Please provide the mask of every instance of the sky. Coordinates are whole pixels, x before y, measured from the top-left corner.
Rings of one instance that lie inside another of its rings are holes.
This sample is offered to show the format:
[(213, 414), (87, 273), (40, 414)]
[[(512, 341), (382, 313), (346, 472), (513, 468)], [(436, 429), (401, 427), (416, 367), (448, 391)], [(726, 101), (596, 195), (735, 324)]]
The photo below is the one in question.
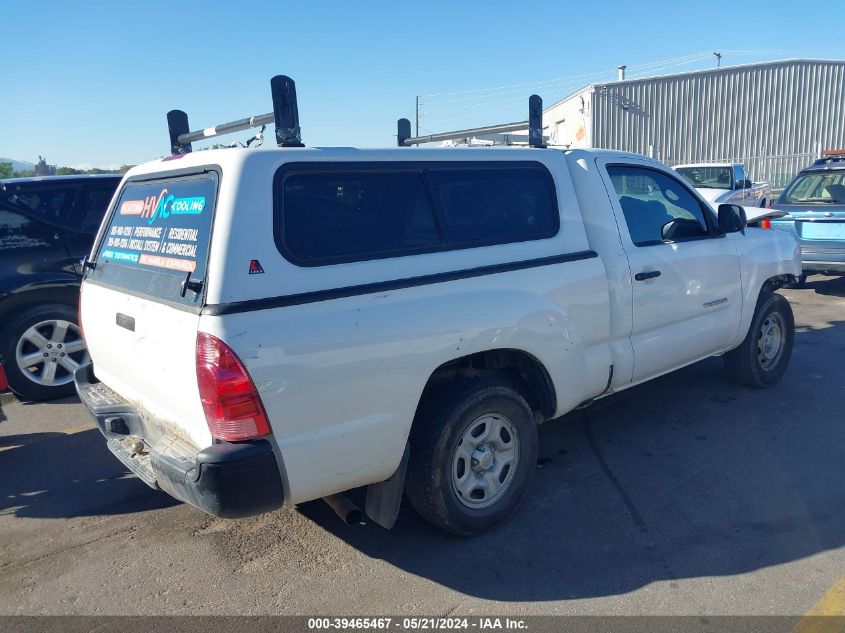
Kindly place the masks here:
[[(628, 64), (630, 77), (714, 67), (713, 51), (723, 52), (722, 66), (785, 58), (845, 59), (845, 2), (827, 2), (822, 10), (801, 11), (796, 3), (777, 0), (604, 2), (431, 0), (424, 2), (252, 1), (205, 1), (79, 2), (1, 0), (3, 61), (0, 79), (0, 156), (33, 162), (42, 154), (51, 165), (104, 166), (141, 163), (169, 153), (165, 113), (173, 108), (187, 111), (192, 130), (271, 111), (269, 80), (274, 74), (287, 74), (296, 81), (303, 141), (309, 146), (394, 146), (398, 117), (414, 119), (415, 96), (421, 95), (421, 134), (527, 119), (527, 95), (537, 91), (547, 106), (590, 81), (613, 79), (617, 65)], [(242, 132), (218, 140), (245, 140), (252, 133)]]

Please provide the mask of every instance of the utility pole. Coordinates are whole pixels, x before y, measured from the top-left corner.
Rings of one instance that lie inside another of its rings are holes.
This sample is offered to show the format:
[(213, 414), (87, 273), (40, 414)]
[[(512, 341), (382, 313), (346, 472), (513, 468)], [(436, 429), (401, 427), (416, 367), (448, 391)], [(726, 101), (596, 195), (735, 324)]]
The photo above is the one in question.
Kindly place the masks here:
[(713, 52), (713, 53), (716, 57), (717, 63), (716, 67), (719, 69), (722, 56), (723, 55), (719, 52)]
[(416, 109), (415, 124), (416, 122), (415, 129), (415, 136), (419, 138), (419, 96), (416, 96)]

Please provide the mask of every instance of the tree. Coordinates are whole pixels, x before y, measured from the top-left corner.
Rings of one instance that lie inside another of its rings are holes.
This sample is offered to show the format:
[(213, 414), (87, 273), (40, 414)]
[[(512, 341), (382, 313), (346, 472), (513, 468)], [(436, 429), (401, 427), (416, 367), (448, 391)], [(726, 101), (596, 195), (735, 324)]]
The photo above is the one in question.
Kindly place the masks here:
[(75, 168), (67, 167), (62, 167), (58, 167), (56, 171), (56, 175), (77, 175), (83, 173)]
[(0, 163), (0, 178), (9, 178), (13, 177), (14, 173), (12, 166), (12, 163)]

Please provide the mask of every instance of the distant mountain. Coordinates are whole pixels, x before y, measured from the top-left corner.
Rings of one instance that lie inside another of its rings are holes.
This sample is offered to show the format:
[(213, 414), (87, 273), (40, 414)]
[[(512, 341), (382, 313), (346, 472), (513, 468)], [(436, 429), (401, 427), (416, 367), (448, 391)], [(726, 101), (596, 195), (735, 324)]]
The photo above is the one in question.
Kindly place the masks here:
[(18, 171), (33, 170), (35, 166), (32, 162), (21, 161), (9, 158), (0, 158), (0, 163), (11, 163), (13, 171)]

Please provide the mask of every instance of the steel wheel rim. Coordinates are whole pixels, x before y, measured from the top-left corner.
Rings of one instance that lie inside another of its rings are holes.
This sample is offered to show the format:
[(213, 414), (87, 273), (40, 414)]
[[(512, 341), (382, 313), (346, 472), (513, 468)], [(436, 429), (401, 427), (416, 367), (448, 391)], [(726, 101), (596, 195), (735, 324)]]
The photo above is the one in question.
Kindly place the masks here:
[(74, 371), (90, 361), (87, 348), (77, 325), (64, 319), (50, 319), (34, 324), (23, 333), (17, 343), (15, 353), (16, 364), (21, 373), (31, 381), (41, 386), (52, 387), (66, 385), (72, 381)]
[(776, 313), (772, 313), (766, 317), (761, 325), (758, 335), (757, 344), (758, 358), (761, 368), (768, 370), (777, 364), (783, 352), (784, 333), (786, 330), (782, 317)]
[(513, 482), (519, 461), (519, 438), (515, 425), (508, 417), (500, 413), (488, 413), (478, 417), (466, 426), (453, 453), (451, 468), (452, 487), (456, 497), (464, 505), (473, 509), (481, 509), (489, 507), (501, 499)]

